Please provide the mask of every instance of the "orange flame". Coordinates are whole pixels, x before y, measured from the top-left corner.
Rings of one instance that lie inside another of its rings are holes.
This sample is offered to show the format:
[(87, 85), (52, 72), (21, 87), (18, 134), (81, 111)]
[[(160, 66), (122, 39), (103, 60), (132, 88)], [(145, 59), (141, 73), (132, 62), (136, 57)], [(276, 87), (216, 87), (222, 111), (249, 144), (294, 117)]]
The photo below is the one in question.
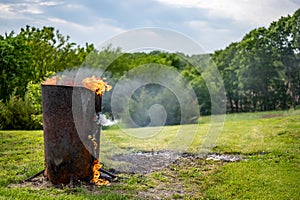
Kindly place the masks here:
[(110, 91), (112, 88), (113, 87), (107, 84), (109, 83), (105, 82), (104, 81), (104, 80), (98, 77), (93, 76), (91, 77), (85, 78), (82, 82), (83, 86), (95, 92), (96, 92), (96, 94), (101, 96), (103, 95), (105, 91)]
[(93, 183), (98, 186), (106, 185), (110, 185), (110, 182), (108, 180), (102, 179), (100, 177), (100, 170), (102, 166), (102, 164), (96, 159), (93, 164), (91, 168), (92, 168), (93, 173), (93, 177), (91, 181), (91, 183)]

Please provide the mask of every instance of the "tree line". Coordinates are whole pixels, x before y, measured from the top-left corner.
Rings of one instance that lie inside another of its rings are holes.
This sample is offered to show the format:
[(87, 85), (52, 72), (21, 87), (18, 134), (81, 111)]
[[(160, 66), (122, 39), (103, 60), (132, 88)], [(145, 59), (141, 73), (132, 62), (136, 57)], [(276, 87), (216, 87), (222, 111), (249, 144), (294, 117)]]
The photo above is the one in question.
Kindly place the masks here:
[[(179, 76), (184, 78), (195, 93), (199, 105), (198, 110), (202, 115), (211, 115), (211, 95), (206, 84), (213, 84), (214, 72), (209, 70), (211, 66), (216, 66), (222, 77), (226, 92), (227, 112), (251, 112), (295, 108), (300, 105), (300, 9), (291, 16), (282, 17), (277, 21), (271, 23), (269, 27), (256, 28), (245, 35), (241, 41), (232, 43), (224, 49), (218, 50), (211, 54), (195, 55), (185, 55), (181, 53), (171, 53), (159, 51), (130, 53), (122, 52), (122, 49), (114, 49), (109, 47), (97, 51), (92, 44), (87, 44), (83, 47), (71, 42), (69, 36), (63, 36), (59, 31), (52, 27), (37, 28), (28, 26), (22, 28), (17, 35), (13, 31), (0, 37), (0, 110), (0, 129), (42, 129), (42, 116), (40, 84), (49, 76), (67, 69), (77, 69), (84, 66), (91, 68), (105, 69), (104, 77), (109, 77), (108, 82), (114, 86), (120, 79), (129, 80), (133, 74), (129, 73), (135, 70), (135, 76), (142, 75), (143, 71), (138, 66), (144, 66), (150, 69), (158, 65), (167, 66), (177, 71)], [(118, 117), (122, 117), (126, 108), (133, 119), (139, 126), (145, 126), (150, 123), (151, 117), (148, 112), (153, 104), (159, 104), (164, 106), (167, 115), (166, 124), (181, 124), (181, 106), (176, 97), (169, 89), (158, 84), (149, 84), (141, 87), (133, 93), (127, 108), (120, 106), (117, 109)], [(112, 113), (110, 101), (112, 92), (103, 96), (103, 112)], [(184, 123), (197, 123), (196, 114), (192, 109), (185, 111), (191, 114), (185, 116)], [(217, 84), (209, 89), (217, 91), (221, 89)], [(192, 105), (193, 101), (185, 101), (186, 105)]]
[(233, 112), (264, 111), (268, 110), (285, 109), (295, 107), (300, 104), (300, 27), (300, 10), (297, 10), (293, 16), (282, 17), (277, 21), (273, 22), (268, 28), (261, 27), (253, 30), (246, 34), (240, 42), (231, 43), (226, 49), (217, 51), (211, 56), (218, 67), (222, 75), (226, 89), (229, 106), (228, 111)]

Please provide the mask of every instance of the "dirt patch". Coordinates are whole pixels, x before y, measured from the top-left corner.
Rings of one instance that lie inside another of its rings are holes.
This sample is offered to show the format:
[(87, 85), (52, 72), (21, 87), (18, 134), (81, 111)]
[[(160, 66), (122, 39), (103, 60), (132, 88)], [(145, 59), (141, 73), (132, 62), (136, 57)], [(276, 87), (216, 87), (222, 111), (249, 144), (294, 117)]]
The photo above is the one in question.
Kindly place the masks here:
[[(65, 184), (53, 185), (47, 177), (42, 173), (38, 173), (31, 178), (26, 179), (16, 184), (10, 184), (9, 187), (14, 188), (18, 187), (25, 188), (30, 188), (39, 190), (40, 189), (54, 188), (61, 189), (73, 189), (78, 187), (83, 188), (84, 188), (90, 191), (94, 188), (95, 188), (99, 187), (94, 184), (86, 181), (76, 180), (71, 180), (69, 184)], [(111, 183), (115, 180), (111, 177), (101, 172), (101, 178), (102, 178), (109, 181)]]
[(223, 154), (217, 154), (199, 155), (187, 153), (180, 153), (167, 150), (162, 151), (152, 152), (147, 151), (143, 151), (124, 154), (119, 154), (112, 157), (109, 159), (116, 161), (124, 163), (120, 168), (116, 169), (112, 169), (116, 172), (119, 173), (146, 174), (157, 171), (163, 168), (167, 167), (177, 161), (183, 158), (203, 159), (215, 161), (231, 162), (235, 162), (240, 161), (244, 159), (241, 155)]
[(138, 196), (142, 199), (188, 199), (192, 198), (199, 199), (203, 198), (204, 187), (209, 187), (207, 179), (209, 179), (209, 175), (215, 172), (224, 163), (218, 162), (208, 161), (198, 156), (184, 156), (177, 160), (172, 164), (162, 170), (144, 175), (147, 177), (153, 182), (151, 187), (147, 189), (138, 191)]
[(123, 173), (142, 174), (146, 174), (160, 169), (166, 167), (181, 157), (181, 154), (177, 153), (173, 151), (169, 151), (165, 150), (166, 151), (143, 151), (135, 152), (124, 154), (119, 154), (112, 157), (110, 159), (114, 161), (122, 162), (124, 164), (117, 169), (113, 169), (118, 173)]
[[(204, 188), (209, 187), (208, 183), (212, 183), (206, 179), (210, 179), (210, 174), (216, 172), (218, 168), (226, 163), (233, 162), (238, 162), (246, 159), (243, 155), (224, 154), (220, 154), (198, 155), (186, 153), (181, 153), (181, 154), (170, 151), (163, 151), (159, 152), (139, 152), (128, 154), (121, 154), (113, 158), (118, 161), (125, 161), (129, 163), (134, 164), (136, 171), (130, 167), (131, 173), (135, 173), (142, 174), (137, 187), (141, 187), (142, 188), (132, 192), (136, 192), (136, 197), (143, 199), (182, 199), (194, 197), (202, 198)], [(126, 182), (122, 183), (119, 184), (127, 184)], [(127, 173), (126, 171), (121, 173)]]
[[(219, 154), (210, 154), (206, 156), (186, 153), (181, 153), (181, 154), (170, 151), (159, 151), (157, 152), (136, 152), (128, 154), (121, 154), (113, 157), (117, 161), (124, 162), (134, 167), (127, 168), (123, 171), (118, 171), (119, 179), (112, 182), (112, 186), (107, 188), (108, 190), (115, 193), (124, 194), (143, 199), (181, 199), (193, 197), (201, 199), (204, 191), (213, 181), (209, 180), (214, 176), (210, 175), (217, 172), (218, 168), (228, 162), (237, 162), (244, 159), (241, 155)], [(18, 184), (12, 184), (8, 187), (23, 187), (35, 189), (37, 190), (55, 187), (42, 174), (36, 177)], [(76, 188), (81, 188), (88, 192), (95, 194), (99, 194), (103, 192), (102, 189), (90, 183), (81, 181), (74, 181), (69, 184), (57, 187), (65, 190), (71, 190), (76, 192)]]
[(21, 181), (23, 182), (16, 184), (12, 184), (8, 186), (13, 188), (17, 187), (29, 187), (35, 189), (39, 189), (44, 188), (42, 189), (49, 188), (53, 187), (53, 186), (49, 180), (45, 177), (42, 175), (40, 175), (36, 177), (31, 179), (32, 180), (25, 181)]

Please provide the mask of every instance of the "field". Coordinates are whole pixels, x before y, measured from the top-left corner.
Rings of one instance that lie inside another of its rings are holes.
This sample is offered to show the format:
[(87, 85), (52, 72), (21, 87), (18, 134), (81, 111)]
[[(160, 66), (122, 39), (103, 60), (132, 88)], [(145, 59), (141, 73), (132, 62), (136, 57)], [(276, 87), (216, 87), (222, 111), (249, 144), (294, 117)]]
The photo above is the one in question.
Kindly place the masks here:
[[(196, 130), (193, 140), (185, 150), (187, 152), (186, 156), (181, 157), (168, 166), (156, 171), (142, 174), (120, 174), (121, 179), (108, 187), (66, 186), (62, 188), (32, 186), (19, 183), (28, 177), (38, 172), (44, 168), (43, 147), (43, 131), (0, 131), (0, 199), (276, 199), (300, 199), (300, 111), (281, 111), (277, 112), (248, 113), (227, 115), (222, 131), (210, 153), (238, 156), (244, 158), (237, 162), (230, 162), (210, 160), (199, 157), (199, 149), (209, 128), (210, 117), (201, 118), (198, 125), (184, 125), (183, 130), (187, 133)], [(162, 127), (161, 134), (150, 137), (145, 143), (138, 138), (133, 138), (128, 134), (122, 134), (122, 130), (116, 129), (102, 131), (103, 141), (103, 146), (107, 145), (107, 141), (112, 141), (117, 144), (119, 149), (131, 149), (141, 151), (166, 150), (178, 131), (179, 126)], [(148, 132), (152, 133), (155, 128), (143, 128), (129, 131), (147, 134)]]

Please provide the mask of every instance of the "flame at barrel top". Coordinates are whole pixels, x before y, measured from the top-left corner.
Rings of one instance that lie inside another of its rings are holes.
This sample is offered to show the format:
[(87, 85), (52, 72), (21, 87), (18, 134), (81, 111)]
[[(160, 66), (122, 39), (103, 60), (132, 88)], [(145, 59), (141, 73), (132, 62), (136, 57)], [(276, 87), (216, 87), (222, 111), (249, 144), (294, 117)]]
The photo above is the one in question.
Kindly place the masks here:
[(112, 86), (108, 85), (108, 83), (103, 80), (104, 79), (97, 77), (94, 76), (86, 78), (82, 81), (83, 86), (95, 92), (96, 92), (96, 94), (101, 96), (103, 95), (105, 91), (110, 91), (112, 88)]
[(64, 76), (54, 76), (50, 78), (49, 78), (43, 82), (43, 85), (56, 85), (75, 86), (81, 86), (93, 91), (98, 95), (101, 96), (106, 92), (111, 90), (112, 88), (112, 86), (108, 84), (108, 83), (104, 81), (106, 79), (94, 76), (88, 77), (82, 80), (80, 84), (78, 85), (76, 85), (72, 79), (68, 77)]

